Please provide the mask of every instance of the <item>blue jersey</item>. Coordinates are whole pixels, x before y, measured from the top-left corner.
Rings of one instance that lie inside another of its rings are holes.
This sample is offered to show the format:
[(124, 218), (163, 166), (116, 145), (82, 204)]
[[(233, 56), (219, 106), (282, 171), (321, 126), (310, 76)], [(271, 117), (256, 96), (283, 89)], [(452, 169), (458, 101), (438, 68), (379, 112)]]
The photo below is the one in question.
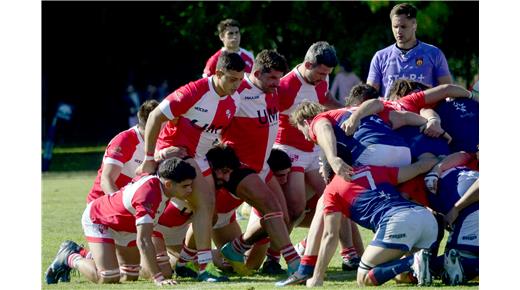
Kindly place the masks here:
[(453, 152), (464, 151), (472, 153), (477, 152), (477, 146), (479, 143), (479, 103), (473, 100), (466, 98), (458, 98), (451, 101), (444, 101), (438, 104), (435, 110), (439, 115), (442, 121), (442, 127), (454, 138), (450, 144), (450, 148)]
[(450, 149), (446, 139), (442, 138), (434, 138), (427, 136), (420, 132), (420, 128), (416, 126), (404, 126), (400, 128), (395, 130), (395, 132), (404, 138), (407, 142), (411, 152), (412, 159), (415, 160), (422, 154), (427, 152), (431, 153), (436, 156), (443, 155), (450, 155)]
[[(408, 143), (389, 126), (377, 115), (370, 115), (360, 120), (359, 126), (351, 138), (356, 139), (356, 146), (353, 147), (351, 152), (353, 160), (356, 161), (357, 159), (369, 145), (378, 144), (382, 144), (394, 146), (408, 147)], [(338, 120), (338, 124), (341, 124), (351, 116), (351, 111), (346, 111), (344, 115)]]
[[(430, 203), (430, 207), (436, 211), (445, 214), (447, 214), (455, 204), (464, 194), (467, 190), (479, 177), (479, 172), (470, 169), (466, 167), (456, 167), (443, 172), (439, 180), (437, 194), (428, 193), (428, 199)], [(466, 208), (462, 212), (458, 213), (460, 217), (464, 216), (478, 209), (478, 203), (476, 203)]]
[(355, 173), (350, 182), (345, 181), (341, 176), (335, 176), (326, 188), (324, 192), (325, 213), (337, 212), (341, 212), (358, 224), (375, 232), (379, 224), (385, 217), (385, 216), (403, 208), (417, 207), (417, 204), (403, 198), (396, 188), (397, 180), (397, 176), (399, 168), (393, 167), (371, 166), (362, 166), (354, 168)]
[(408, 79), (426, 84), (433, 87), (438, 85), (438, 78), (445, 76), (450, 75), (448, 65), (445, 57), (440, 49), (432, 45), (417, 40), (418, 44), (404, 54), (395, 44), (393, 44), (377, 52), (372, 59), (369, 73), (367, 78), (367, 82), (380, 85), (380, 91), (382, 96), (387, 97), (390, 88), (395, 80), (400, 79)]

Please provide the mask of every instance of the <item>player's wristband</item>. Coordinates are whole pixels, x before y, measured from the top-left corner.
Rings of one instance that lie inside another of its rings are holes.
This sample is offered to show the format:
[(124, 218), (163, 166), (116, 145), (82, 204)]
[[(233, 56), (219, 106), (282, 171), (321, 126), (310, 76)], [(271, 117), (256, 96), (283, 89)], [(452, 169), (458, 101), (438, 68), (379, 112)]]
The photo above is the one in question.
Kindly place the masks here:
[(470, 94), (468, 98), (471, 100), (475, 99), (474, 98), (474, 94), (471, 90), (470, 93)]
[(156, 273), (153, 277), (153, 281), (157, 284), (158, 284), (163, 281), (165, 280), (165, 278), (162, 273), (163, 272), (160, 272)]
[(145, 156), (145, 161), (154, 161), (155, 159), (154, 160), (154, 156), (152, 153), (151, 155), (147, 153)]
[(437, 120), (440, 118), (436, 117), (429, 117), (427, 120), (428, 122), (432, 120)]

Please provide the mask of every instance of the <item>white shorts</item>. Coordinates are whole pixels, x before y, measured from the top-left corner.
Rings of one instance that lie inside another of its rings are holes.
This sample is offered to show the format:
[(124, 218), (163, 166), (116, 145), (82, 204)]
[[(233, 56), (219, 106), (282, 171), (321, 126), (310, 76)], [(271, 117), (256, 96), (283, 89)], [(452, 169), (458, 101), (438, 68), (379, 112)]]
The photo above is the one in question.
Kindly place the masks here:
[(432, 213), (425, 208), (417, 206), (415, 207), (407, 207), (399, 209), (390, 214), (383, 217), (378, 227), (373, 239), (370, 244), (374, 246), (409, 251), (413, 248), (425, 249), (430, 248), (432, 244), (436, 241), (437, 235), (437, 223)]
[(226, 213), (217, 213), (217, 221), (213, 227), (213, 229), (217, 229), (221, 228), (230, 224), (234, 221), (236, 220), (236, 213), (235, 215), (236, 209), (233, 210)]
[(452, 248), (463, 250), (466, 250), (474, 252), (478, 252), (479, 244), (479, 209), (467, 215), (460, 223), (456, 221), (453, 227), (453, 231), (449, 235), (447, 245), (447, 247)]
[(154, 236), (159, 236), (155, 232), (159, 232), (164, 241), (166, 246), (182, 245), (186, 235), (188, 228), (191, 223), (190, 219), (183, 224), (179, 226), (171, 227), (167, 227), (163, 225), (158, 224), (154, 226), (154, 232)]
[(130, 232), (116, 231), (104, 225), (100, 224), (93, 223), (90, 217), (91, 203), (89, 203), (83, 213), (82, 218), (82, 225), (85, 237), (87, 241), (93, 243), (106, 243), (115, 244), (119, 246), (131, 247), (136, 246), (136, 240), (137, 234)]
[(292, 164), (291, 171), (295, 171), (306, 172), (319, 169), (319, 158), (321, 151), (319, 146), (315, 145), (312, 152), (308, 152), (302, 151), (294, 147), (286, 145), (278, 144), (274, 144), (273, 147), (281, 150), (288, 154), (291, 160)]
[(411, 153), (410, 148), (401, 146), (396, 146), (381, 144), (372, 144), (367, 147), (360, 155), (355, 162), (356, 162), (362, 165), (384, 166), (395, 167), (410, 165), (411, 163)]

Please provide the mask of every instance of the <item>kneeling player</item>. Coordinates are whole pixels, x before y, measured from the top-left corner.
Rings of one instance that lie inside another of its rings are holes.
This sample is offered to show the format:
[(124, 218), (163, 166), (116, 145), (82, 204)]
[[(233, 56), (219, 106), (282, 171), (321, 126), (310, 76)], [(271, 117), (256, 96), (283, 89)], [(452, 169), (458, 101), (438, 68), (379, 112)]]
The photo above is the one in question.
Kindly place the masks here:
[(404, 199), (394, 186), (427, 171), (437, 162), (436, 158), (421, 160), (410, 165), (398, 168), (371, 166), (355, 167), (349, 182), (339, 176), (335, 176), (324, 192), (325, 213), (324, 231), (314, 274), (307, 282), (307, 286), (318, 286), (323, 284), (326, 268), (335, 251), (338, 240), (338, 233), (342, 214), (350, 218), (358, 224), (375, 232), (375, 237), (365, 250), (358, 269), (357, 281), (360, 286), (377, 285), (383, 284), (400, 273), (413, 269), (417, 273), (424, 270), (415, 268), (413, 256), (402, 258), (406, 254), (422, 249), (429, 248), (435, 240), (437, 233), (436, 221), (430, 211)]
[[(174, 157), (162, 163), (159, 167), (157, 175), (143, 175), (136, 178), (131, 183), (112, 195), (105, 195), (89, 203), (83, 214), (82, 223), (85, 235), (94, 259), (86, 259), (81, 254), (83, 249), (73, 242), (68, 242), (63, 244), (46, 274), (48, 280), (58, 281), (62, 275), (68, 275), (71, 268), (75, 268), (89, 280), (95, 283), (119, 283), (122, 273), (127, 280), (137, 280), (142, 264), (146, 274), (151, 277), (156, 285), (172, 285), (177, 283), (164, 276), (169, 274), (161, 272), (157, 259), (156, 252), (152, 242), (153, 227), (171, 197), (177, 197), (183, 199), (191, 193), (192, 182), (196, 175), (195, 169), (186, 162)], [(117, 247), (120, 261), (116, 255)]]

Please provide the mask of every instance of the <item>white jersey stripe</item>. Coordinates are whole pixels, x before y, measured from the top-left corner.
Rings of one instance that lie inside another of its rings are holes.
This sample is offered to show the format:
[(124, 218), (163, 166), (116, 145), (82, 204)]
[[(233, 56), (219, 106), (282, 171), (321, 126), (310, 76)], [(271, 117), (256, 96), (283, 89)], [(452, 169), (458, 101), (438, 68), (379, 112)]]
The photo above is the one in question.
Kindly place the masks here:
[(158, 106), (163, 114), (170, 120), (174, 119), (174, 116), (170, 109), (170, 102), (166, 99), (164, 99)]
[(147, 214), (147, 215), (141, 217), (137, 219), (136, 220), (136, 225), (145, 224), (151, 223), (154, 224), (154, 220), (150, 217), (151, 216)]
[(131, 185), (125, 187), (122, 193), (123, 193), (122, 199), (125, 209), (126, 209), (133, 215), (135, 215), (136, 211), (134, 207), (132, 205), (132, 200), (134, 195), (143, 183), (152, 178), (157, 177), (154, 175), (149, 175), (151, 176), (146, 176), (138, 180), (138, 181)]
[(121, 161), (114, 159), (110, 157), (106, 157), (103, 162), (106, 164), (111, 164), (121, 167), (125, 166), (124, 165)]

